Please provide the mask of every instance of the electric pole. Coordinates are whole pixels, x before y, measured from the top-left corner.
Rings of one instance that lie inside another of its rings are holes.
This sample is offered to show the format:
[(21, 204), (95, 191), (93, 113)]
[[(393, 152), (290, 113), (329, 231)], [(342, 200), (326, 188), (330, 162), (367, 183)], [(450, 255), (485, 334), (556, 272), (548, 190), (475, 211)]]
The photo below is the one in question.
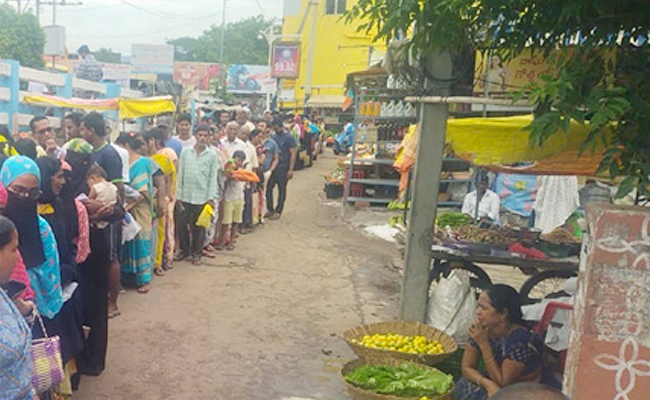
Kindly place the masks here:
[(220, 56), (219, 60), (221, 65), (225, 64), (224, 63), (224, 55), (225, 33), (226, 11), (226, 4), (227, 0), (223, 0), (222, 18), (221, 37), (220, 52)]

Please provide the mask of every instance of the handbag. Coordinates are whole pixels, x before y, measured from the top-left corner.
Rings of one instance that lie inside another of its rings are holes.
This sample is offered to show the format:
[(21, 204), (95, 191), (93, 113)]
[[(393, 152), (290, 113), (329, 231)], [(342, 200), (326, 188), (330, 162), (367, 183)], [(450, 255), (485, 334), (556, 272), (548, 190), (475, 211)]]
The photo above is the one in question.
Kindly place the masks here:
[(48, 336), (40, 314), (36, 313), (35, 317), (39, 322), (45, 337), (32, 340), (31, 355), (33, 367), (32, 384), (38, 394), (47, 391), (58, 385), (63, 381), (64, 373), (62, 362), (62, 357), (60, 347), (60, 340), (59, 336)]

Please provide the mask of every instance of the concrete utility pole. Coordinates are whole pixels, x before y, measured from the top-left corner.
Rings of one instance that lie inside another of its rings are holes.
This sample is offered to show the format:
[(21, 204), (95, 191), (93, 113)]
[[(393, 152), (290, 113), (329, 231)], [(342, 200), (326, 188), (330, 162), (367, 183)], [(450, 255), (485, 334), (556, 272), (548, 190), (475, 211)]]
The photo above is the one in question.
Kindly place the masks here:
[[(442, 169), (448, 110), (447, 104), (438, 104), (422, 103), (421, 108), (417, 155), (414, 174), (414, 190), (408, 222), (409, 232), (407, 239), (404, 275), (401, 294), (400, 315), (402, 319), (423, 322), (425, 318), (428, 299), (429, 281), (429, 273), (431, 265), (431, 250), (439, 189), (439, 182)], [(431, 76), (435, 77), (437, 81), (427, 81), (428, 89), (434, 89), (436, 95), (449, 96), (452, 73), (451, 54), (438, 52), (428, 56), (426, 67)]]
[(311, 96), (312, 87), (313, 67), (315, 51), (315, 40), (318, 8), (319, 4), (318, 0), (313, 0), (309, 2), (309, 6), (313, 8), (312, 11), (312, 16), (310, 36), (309, 47), (308, 60), (306, 80), (305, 89), (305, 97), (304, 106), (306, 107), (308, 101)]
[(224, 64), (224, 53), (225, 37), (225, 33), (226, 11), (226, 4), (227, 0), (223, 0), (222, 19), (221, 35), (220, 54), (219, 60), (222, 65)]

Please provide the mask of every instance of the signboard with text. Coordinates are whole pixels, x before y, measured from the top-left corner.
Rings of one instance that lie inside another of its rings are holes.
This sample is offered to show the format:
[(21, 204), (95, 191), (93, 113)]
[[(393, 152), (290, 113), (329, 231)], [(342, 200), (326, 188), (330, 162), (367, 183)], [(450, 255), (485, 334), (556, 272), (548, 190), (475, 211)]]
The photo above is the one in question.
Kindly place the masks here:
[(540, 54), (532, 55), (525, 53), (507, 62), (503, 62), (499, 56), (495, 54), (489, 54), (477, 52), (476, 57), (474, 85), (474, 90), (475, 96), (502, 96), (508, 92), (513, 92), (521, 90), (527, 85), (533, 82), (540, 82), (542, 75), (551, 75), (552, 69), (550, 63)]
[(182, 84), (185, 88), (190, 89), (209, 90), (211, 81), (217, 79), (222, 69), (221, 65), (214, 63), (192, 62), (174, 62), (174, 82)]
[(134, 73), (165, 74), (173, 75), (174, 66), (174, 46), (170, 45), (158, 45), (136, 44), (132, 44), (131, 66)]
[(271, 76), (274, 78), (282, 78), (295, 79), (299, 77), (300, 43), (296, 42), (289, 43), (283, 42), (285, 43), (277, 43), (273, 45), (272, 60), (272, 65)]

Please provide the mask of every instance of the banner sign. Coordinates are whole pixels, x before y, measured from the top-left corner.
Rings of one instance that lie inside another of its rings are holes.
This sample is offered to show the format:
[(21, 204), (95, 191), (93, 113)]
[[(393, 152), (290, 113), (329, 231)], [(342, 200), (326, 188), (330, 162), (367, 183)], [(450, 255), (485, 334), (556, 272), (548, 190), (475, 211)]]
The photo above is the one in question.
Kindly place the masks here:
[(226, 88), (228, 92), (236, 94), (251, 94), (256, 93), (273, 94), (276, 90), (276, 80), (270, 76), (268, 65), (248, 65), (238, 64), (231, 66), (228, 72), (228, 76)]
[(279, 78), (296, 79), (299, 75), (299, 69), (300, 43), (296, 42), (291, 43), (274, 43), (272, 57), (273, 55), (271, 76), (274, 78)]

